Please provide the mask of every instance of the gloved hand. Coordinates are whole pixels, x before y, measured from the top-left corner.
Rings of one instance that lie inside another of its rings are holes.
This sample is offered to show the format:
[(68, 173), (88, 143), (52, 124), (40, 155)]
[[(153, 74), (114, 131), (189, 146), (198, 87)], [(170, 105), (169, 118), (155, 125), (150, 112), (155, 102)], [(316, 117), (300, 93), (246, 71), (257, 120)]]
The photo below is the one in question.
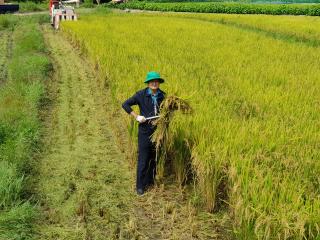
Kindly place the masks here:
[(144, 116), (138, 115), (136, 118), (136, 120), (140, 123), (142, 123), (146, 121), (146, 118)]

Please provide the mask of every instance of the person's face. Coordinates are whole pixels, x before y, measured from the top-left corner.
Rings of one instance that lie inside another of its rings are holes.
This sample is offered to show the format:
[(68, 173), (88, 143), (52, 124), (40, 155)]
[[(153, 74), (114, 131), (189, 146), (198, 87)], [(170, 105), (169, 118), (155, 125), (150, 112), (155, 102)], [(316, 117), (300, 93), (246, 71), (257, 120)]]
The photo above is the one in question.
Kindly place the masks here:
[(153, 90), (157, 90), (158, 89), (160, 84), (158, 80), (153, 80), (149, 82), (148, 83), (148, 87)]

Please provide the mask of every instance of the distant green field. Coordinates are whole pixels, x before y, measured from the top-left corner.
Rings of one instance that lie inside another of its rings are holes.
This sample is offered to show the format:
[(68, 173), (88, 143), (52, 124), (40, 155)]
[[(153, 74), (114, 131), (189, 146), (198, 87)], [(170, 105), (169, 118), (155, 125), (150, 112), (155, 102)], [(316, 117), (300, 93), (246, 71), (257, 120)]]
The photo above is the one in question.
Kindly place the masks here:
[(212, 13), (244, 14), (257, 14), (280, 15), (301, 15), (320, 16), (320, 5), (316, 4), (274, 4), (266, 3), (256, 4), (252, 3), (230, 2), (155, 2), (133, 1), (128, 3), (120, 4), (108, 4), (106, 5), (113, 8), (128, 9), (137, 9), (153, 11), (187, 12)]
[(258, 3), (256, 4), (262, 3), (266, 3), (266, 4), (270, 3), (274, 4), (287, 3), (319, 3), (320, 1), (318, 0), (229, 0), (231, 1), (225, 0), (143, 0), (146, 2), (156, 2), (160, 3), (179, 2), (225, 2), (244, 3)]

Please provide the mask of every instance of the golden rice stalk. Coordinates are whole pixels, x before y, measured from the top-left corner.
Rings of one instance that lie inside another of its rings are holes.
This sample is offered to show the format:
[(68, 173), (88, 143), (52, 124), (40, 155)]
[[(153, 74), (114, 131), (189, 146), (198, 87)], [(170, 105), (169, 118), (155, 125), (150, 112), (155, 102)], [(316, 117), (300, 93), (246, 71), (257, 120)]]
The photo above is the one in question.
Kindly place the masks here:
[(158, 170), (157, 170), (159, 178), (163, 177), (164, 165), (168, 152), (172, 143), (169, 136), (169, 125), (175, 111), (179, 111), (183, 113), (183, 114), (187, 114), (192, 112), (192, 108), (187, 101), (176, 96), (173, 95), (166, 97), (160, 106), (160, 118), (152, 123), (157, 126), (157, 128), (153, 135), (151, 140), (155, 143), (157, 156)]

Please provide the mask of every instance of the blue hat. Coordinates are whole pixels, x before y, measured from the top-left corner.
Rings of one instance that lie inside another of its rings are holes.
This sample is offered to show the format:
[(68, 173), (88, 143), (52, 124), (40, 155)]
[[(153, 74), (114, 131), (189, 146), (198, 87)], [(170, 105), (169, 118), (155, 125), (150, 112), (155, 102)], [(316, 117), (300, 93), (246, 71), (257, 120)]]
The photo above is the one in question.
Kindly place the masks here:
[(150, 72), (148, 72), (145, 80), (144, 83), (148, 83), (150, 81), (155, 80), (159, 80), (160, 83), (164, 83), (164, 79), (161, 78), (159, 73), (152, 71)]

